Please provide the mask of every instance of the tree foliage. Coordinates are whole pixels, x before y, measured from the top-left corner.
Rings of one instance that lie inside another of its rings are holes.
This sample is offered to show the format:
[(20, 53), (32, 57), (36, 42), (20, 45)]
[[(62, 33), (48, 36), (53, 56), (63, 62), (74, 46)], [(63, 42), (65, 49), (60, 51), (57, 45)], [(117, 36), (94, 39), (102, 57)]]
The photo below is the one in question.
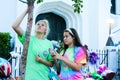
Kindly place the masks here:
[(71, 0), (75, 3), (73, 4), (74, 8), (74, 12), (81, 13), (82, 11), (83, 4), (83, 0)]
[[(71, 0), (74, 2), (72, 6), (74, 7), (74, 12), (77, 13), (81, 13), (82, 11), (83, 4), (83, 0)], [(45, 0), (27, 0), (27, 2), (26, 2), (22, 0), (18, 0), (24, 3), (28, 3), (37, 1), (37, 5), (38, 4), (44, 1)]]
[[(71, 0), (75, 3), (72, 5), (74, 8), (74, 12), (77, 13), (75, 12), (80, 13), (82, 12), (83, 3), (83, 0)], [(43, 0), (37, 0), (37, 4), (43, 2)]]
[(7, 32), (0, 32), (0, 57), (7, 59), (10, 57), (10, 53), (9, 55), (10, 49), (10, 41), (11, 37), (9, 33)]

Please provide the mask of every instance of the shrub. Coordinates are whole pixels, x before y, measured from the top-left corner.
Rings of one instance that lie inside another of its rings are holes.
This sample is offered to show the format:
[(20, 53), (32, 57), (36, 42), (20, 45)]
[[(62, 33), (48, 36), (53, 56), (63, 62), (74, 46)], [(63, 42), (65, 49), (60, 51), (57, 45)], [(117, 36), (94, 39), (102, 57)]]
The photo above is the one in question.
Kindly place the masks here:
[(10, 41), (11, 37), (9, 33), (7, 32), (0, 32), (0, 57), (7, 59), (10, 57), (10, 53), (9, 55), (10, 49)]

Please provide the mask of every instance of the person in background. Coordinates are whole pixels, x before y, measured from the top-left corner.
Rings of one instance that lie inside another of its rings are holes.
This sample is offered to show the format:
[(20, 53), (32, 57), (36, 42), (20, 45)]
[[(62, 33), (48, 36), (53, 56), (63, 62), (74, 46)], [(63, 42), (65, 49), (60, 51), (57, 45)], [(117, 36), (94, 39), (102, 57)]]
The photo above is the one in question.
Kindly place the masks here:
[[(35, 34), (30, 36), (30, 40), (28, 50), (28, 52), (26, 66), (25, 76), (25, 80), (49, 80), (48, 73), (49, 75), (49, 68), (47, 67), (51, 66), (49, 67), (53, 66), (53, 59), (51, 55), (49, 53), (49, 48), (53, 48), (53, 46), (51, 42), (50, 40), (49, 42), (48, 38), (47, 40), (45, 36), (47, 36), (47, 34), (49, 31), (49, 24), (47, 20), (40, 20), (36, 23), (35, 30)], [(24, 43), (25, 37), (25, 33), (20, 26), (20, 25), (24, 18), (28, 13), (28, 12), (32, 10), (29, 8), (27, 8), (15, 21), (12, 26), (13, 30), (14, 29), (18, 36), (18, 38), (23, 45)]]
[(63, 38), (64, 43), (63, 50), (59, 53), (56, 52), (55, 54), (51, 53), (51, 54), (53, 58), (56, 62), (57, 69), (59, 74), (60, 80), (84, 80), (84, 76), (83, 76), (81, 71), (80, 69), (87, 64), (88, 60), (87, 49), (81, 44), (78, 34), (74, 28), (69, 28), (65, 30), (63, 35), (64, 39)]

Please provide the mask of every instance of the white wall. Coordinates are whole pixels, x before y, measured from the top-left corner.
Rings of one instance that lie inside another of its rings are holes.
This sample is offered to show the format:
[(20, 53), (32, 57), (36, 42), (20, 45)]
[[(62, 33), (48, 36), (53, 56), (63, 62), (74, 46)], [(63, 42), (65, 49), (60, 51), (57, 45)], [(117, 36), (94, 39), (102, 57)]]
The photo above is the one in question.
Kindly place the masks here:
[(120, 0), (116, 0), (116, 14), (119, 14), (120, 16)]
[(111, 18), (110, 15), (110, 10), (111, 4), (110, 0), (99, 0), (99, 8), (98, 9), (99, 13), (98, 18), (99, 16), (98, 21), (98, 45), (100, 46), (97, 46), (101, 49), (103, 49), (106, 44), (107, 40), (108, 40), (109, 32), (109, 23), (108, 25), (107, 20)]
[(98, 0), (93, 0), (87, 1), (89, 0), (84, 0), (84, 5), (83, 12), (82, 16), (83, 14), (83, 19), (82, 17), (83, 21), (83, 38), (84, 36), (83, 41), (86, 45), (87, 42), (89, 48), (94, 48), (98, 47), (98, 16), (99, 12), (98, 14), (98, 9), (99, 3), (98, 5)]
[[(12, 25), (15, 20), (19, 14), (20, 15), (23, 11), (24, 9), (25, 11), (26, 5), (27, 4), (24, 4), (18, 0), (12, 0), (8, 1), (2, 0), (0, 3), (0, 11), (1, 9), (0, 15), (1, 13), (0, 18), (0, 32), (9, 32), (10, 33), (12, 37), (14, 37), (16, 45), (15, 43), (15, 46), (21, 46), (21, 45), (16, 37), (16, 34), (12, 28)], [(26, 28), (26, 16), (21, 25), (21, 26), (25, 31)]]
[(16, 16), (16, 6), (15, 8), (16, 4), (16, 0), (9, 0), (11, 1), (2, 0), (0, 3), (0, 11), (1, 9), (0, 14), (0, 32), (9, 32), (13, 35), (14, 35), (13, 30), (11, 27), (12, 24)]
[(114, 20), (114, 24), (112, 26), (112, 38), (115, 45), (116, 43), (118, 47), (118, 44), (120, 47), (120, 42), (119, 44), (120, 40), (120, 15), (111, 15), (111, 16)]
[(108, 30), (109, 28), (107, 24), (107, 19), (111, 18), (110, 17), (110, 0), (91, 0), (89, 1), (87, 0), (82, 1), (84, 2), (83, 13), (82, 13), (83, 29), (83, 42), (86, 44), (87, 43), (89, 47), (90, 48), (94, 49), (98, 48), (97, 49), (99, 48), (100, 49), (104, 47), (107, 39), (108, 37)]

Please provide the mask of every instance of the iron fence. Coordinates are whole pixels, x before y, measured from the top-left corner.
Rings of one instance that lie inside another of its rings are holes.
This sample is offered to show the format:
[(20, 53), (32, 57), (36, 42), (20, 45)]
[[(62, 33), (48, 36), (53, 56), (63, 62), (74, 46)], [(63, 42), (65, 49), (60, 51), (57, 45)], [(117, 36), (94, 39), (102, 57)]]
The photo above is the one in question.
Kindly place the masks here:
[(104, 50), (96, 49), (89, 49), (88, 52), (88, 57), (92, 51), (93, 52), (94, 52), (98, 54), (99, 59), (97, 63), (97, 65), (105, 64), (108, 68), (108, 56), (109, 50), (108, 49)]
[[(92, 52), (96, 52), (97, 53), (99, 58), (98, 63), (98, 65), (105, 64), (107, 67), (108, 65), (108, 56), (109, 50), (105, 50), (95, 49), (89, 49), (88, 51), (88, 55), (89, 57), (89, 53)], [(14, 78), (19, 76), (20, 72), (19, 67), (20, 69), (20, 65), (21, 64), (17, 65), (19, 61), (16, 60), (20, 60), (17, 58), (21, 58), (17, 56), (19, 55), (15, 55), (13, 56), (12, 57), (12, 74), (11, 74), (13, 78), (14, 76)], [(22, 53), (22, 48), (20, 47), (18, 48), (17, 46), (14, 51), (14, 54), (18, 54), (21, 55)], [(16, 68), (15, 70), (15, 66), (18, 66), (17, 70)], [(88, 71), (89, 71), (89, 70), (88, 69)]]

